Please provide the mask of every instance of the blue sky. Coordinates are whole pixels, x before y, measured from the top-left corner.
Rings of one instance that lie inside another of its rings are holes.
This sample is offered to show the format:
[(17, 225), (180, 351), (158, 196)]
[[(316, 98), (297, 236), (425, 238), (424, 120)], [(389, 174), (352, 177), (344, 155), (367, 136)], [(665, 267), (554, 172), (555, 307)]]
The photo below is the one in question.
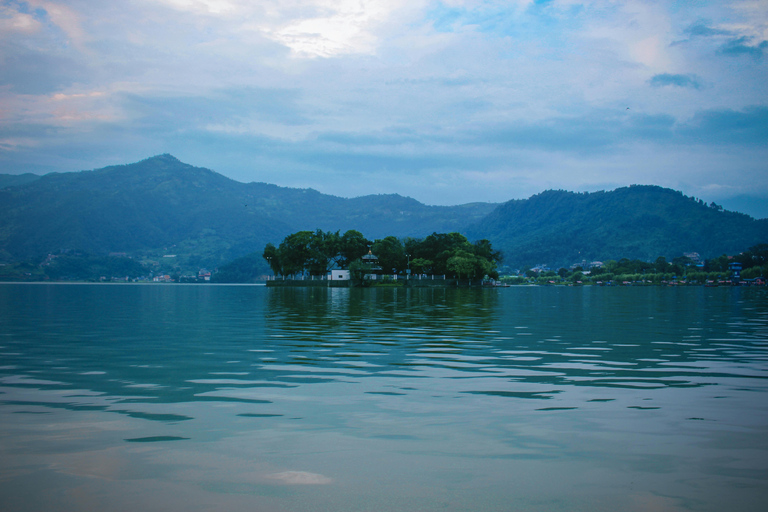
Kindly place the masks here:
[(375, 193), (400, 193), (429, 204), (456, 204), (474, 201), (500, 202), (553, 188), (580, 191), (607, 190), (631, 184), (658, 184), (761, 217), (768, 214), (768, 0), (720, 1), (483, 1), (443, 0), (126, 0), (115, 2), (36, 0), (0, 1), (0, 173), (77, 171), (136, 161), (167, 152), (185, 162), (214, 170), (239, 181), (261, 181), (349, 197)]

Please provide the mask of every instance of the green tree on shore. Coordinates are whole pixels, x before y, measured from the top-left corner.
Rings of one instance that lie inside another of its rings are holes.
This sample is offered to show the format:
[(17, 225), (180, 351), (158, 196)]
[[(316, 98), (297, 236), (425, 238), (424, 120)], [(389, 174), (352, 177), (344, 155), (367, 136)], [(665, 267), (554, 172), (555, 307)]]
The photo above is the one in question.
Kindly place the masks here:
[(404, 241), (392, 236), (370, 242), (358, 231), (350, 230), (343, 234), (318, 231), (302, 231), (288, 235), (276, 248), (272, 243), (266, 246), (263, 255), (274, 272), (287, 276), (307, 272), (311, 275), (323, 275), (333, 268), (344, 268), (361, 270), (353, 264), (370, 250), (378, 259), (379, 265), (384, 273), (402, 273), (408, 268), (409, 262), (416, 271), (444, 274), (450, 277), (498, 277), (497, 264), (502, 255), (493, 249), (488, 239), (471, 243), (460, 233), (432, 234), (423, 239), (408, 238)]

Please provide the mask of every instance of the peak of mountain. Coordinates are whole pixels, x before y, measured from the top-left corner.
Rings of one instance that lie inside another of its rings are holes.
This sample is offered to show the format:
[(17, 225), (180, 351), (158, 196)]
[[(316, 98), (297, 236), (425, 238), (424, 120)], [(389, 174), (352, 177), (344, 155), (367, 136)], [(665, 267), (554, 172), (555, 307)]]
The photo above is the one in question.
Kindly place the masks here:
[(181, 163), (177, 158), (172, 155), (168, 153), (164, 153), (159, 155), (154, 156), (147, 159), (144, 161), (154, 161), (172, 163), (178, 164)]
[(138, 186), (145, 188), (154, 186), (165, 181), (175, 180), (180, 184), (186, 181), (197, 186), (204, 185), (200, 181), (225, 183), (234, 181), (213, 171), (185, 164), (169, 154), (163, 154), (130, 164), (116, 165), (93, 170), (63, 173), (52, 173), (42, 176), (40, 186), (49, 185), (75, 189), (79, 188), (88, 189), (96, 187), (108, 187), (113, 188)]
[(495, 205), (486, 204), (458, 207), (432, 207), (398, 195), (383, 195), (349, 199), (324, 194), (312, 189), (296, 189), (261, 183), (240, 183), (210, 170), (189, 165), (168, 154), (162, 154), (134, 163), (81, 172), (49, 174), (13, 187), (0, 189), (0, 260), (37, 258), (62, 249), (79, 249), (101, 254), (113, 252), (161, 252), (162, 248), (174, 247), (173, 251), (184, 255), (185, 261), (214, 266), (252, 251), (260, 251), (267, 242), (279, 243), (284, 236), (298, 230), (339, 230), (358, 229), (371, 239), (393, 234), (397, 236), (425, 236), (435, 230), (459, 230), (490, 212)]

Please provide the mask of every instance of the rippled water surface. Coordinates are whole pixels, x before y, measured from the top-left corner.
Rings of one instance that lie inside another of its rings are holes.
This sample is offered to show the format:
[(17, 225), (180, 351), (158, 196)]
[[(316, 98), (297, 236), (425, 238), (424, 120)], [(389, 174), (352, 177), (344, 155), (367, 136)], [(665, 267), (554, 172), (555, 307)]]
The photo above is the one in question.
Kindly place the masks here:
[(4, 511), (146, 510), (225, 511), (642, 511), (763, 511), (768, 496), (768, 290), (743, 288), (556, 288), (522, 287), (493, 290), (315, 289), (269, 289), (257, 286), (5, 285), (0, 285), (0, 502)]

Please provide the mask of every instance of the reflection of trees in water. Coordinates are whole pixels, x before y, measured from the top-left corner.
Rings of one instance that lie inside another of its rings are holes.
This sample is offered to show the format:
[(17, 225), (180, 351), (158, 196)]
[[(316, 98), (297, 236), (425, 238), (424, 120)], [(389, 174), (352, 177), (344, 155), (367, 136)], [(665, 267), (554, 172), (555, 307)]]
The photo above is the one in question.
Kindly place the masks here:
[(267, 317), (267, 329), (282, 336), (281, 347), (295, 356), (326, 364), (314, 357), (323, 344), (325, 361), (339, 356), (378, 363), (377, 353), (385, 354), (388, 365), (423, 364), (448, 367), (466, 356), (482, 356), (482, 363), (464, 366), (469, 371), (501, 371), (499, 391), (515, 388), (508, 383), (535, 383), (555, 386), (648, 387), (683, 387), (703, 385), (704, 379), (721, 375), (715, 370), (724, 360), (754, 365), (755, 352), (765, 340), (766, 318), (761, 319), (754, 308), (743, 309), (743, 297), (754, 294), (751, 290), (670, 289), (654, 287), (631, 289), (524, 287), (499, 290), (446, 289), (272, 289)]
[[(44, 390), (86, 389), (112, 397), (157, 403), (206, 400), (205, 393), (225, 388), (275, 386), (308, 375), (284, 366), (301, 364), (321, 369), (329, 379), (353, 366), (360, 376), (407, 368), (410, 375), (427, 376), (424, 369), (437, 368), (466, 376), (482, 371), (487, 378), (478, 391), (506, 397), (526, 393), (539, 398), (570, 386), (631, 387), (686, 387), (720, 381), (724, 377), (764, 374), (765, 349), (768, 338), (768, 289), (573, 288), (523, 287), (498, 290), (370, 288), (362, 289), (221, 287), (9, 286), (1, 294), (4, 364), (0, 377), (13, 377), (20, 388), (28, 388), (27, 377), (62, 383), (34, 385)], [(61, 399), (64, 407), (93, 406), (97, 400)], [(520, 385), (537, 384), (532, 390)]]
[(368, 365), (365, 372), (375, 374), (395, 368), (406, 369), (414, 375), (435, 368), (461, 376), (486, 375), (487, 388), (472, 391), (497, 396), (548, 398), (570, 386), (640, 389), (701, 386), (707, 379), (723, 376), (718, 369), (724, 360), (738, 360), (751, 365), (758, 346), (748, 347), (748, 336), (742, 328), (740, 347), (734, 348), (716, 340), (731, 338), (734, 325), (748, 325), (740, 298), (725, 290), (645, 288), (630, 289), (523, 287), (499, 290), (374, 288), (370, 289), (270, 289), (266, 329), (275, 336), (273, 346), (280, 361), (328, 367), (338, 364)]
[(388, 367), (408, 364), (418, 352), (426, 347), (435, 352), (445, 347), (453, 353), (476, 349), (488, 345), (477, 341), (487, 341), (496, 310), (497, 290), (457, 289), (413, 289), (391, 288), (344, 289), (276, 288), (270, 290), (266, 326), (276, 351), (281, 349), (285, 362), (326, 366), (335, 363), (366, 365), (371, 373), (388, 370)]
[[(480, 392), (501, 396), (549, 397), (570, 386), (639, 389), (701, 386), (730, 374), (725, 364), (738, 363), (751, 372), (760, 372), (768, 329), (768, 294), (763, 290), (716, 289), (519, 287), (499, 290), (374, 288), (368, 289), (271, 289), (266, 327), (275, 336), (272, 344), (278, 360), (328, 366), (341, 362), (371, 365), (366, 371), (373, 374), (396, 367), (418, 372), (435, 367), (467, 377), (482, 371), (494, 385)], [(535, 383), (534, 390), (524, 387)]]
[(277, 288), (269, 290), (267, 321), (271, 327), (290, 332), (314, 332), (324, 334), (350, 330), (364, 334), (368, 332), (382, 335), (388, 332), (406, 335), (409, 329), (416, 328), (421, 331), (430, 327), (453, 336), (465, 335), (474, 337), (490, 328), (498, 299), (496, 290), (439, 288), (431, 289), (393, 288), (348, 289), (328, 288)]

